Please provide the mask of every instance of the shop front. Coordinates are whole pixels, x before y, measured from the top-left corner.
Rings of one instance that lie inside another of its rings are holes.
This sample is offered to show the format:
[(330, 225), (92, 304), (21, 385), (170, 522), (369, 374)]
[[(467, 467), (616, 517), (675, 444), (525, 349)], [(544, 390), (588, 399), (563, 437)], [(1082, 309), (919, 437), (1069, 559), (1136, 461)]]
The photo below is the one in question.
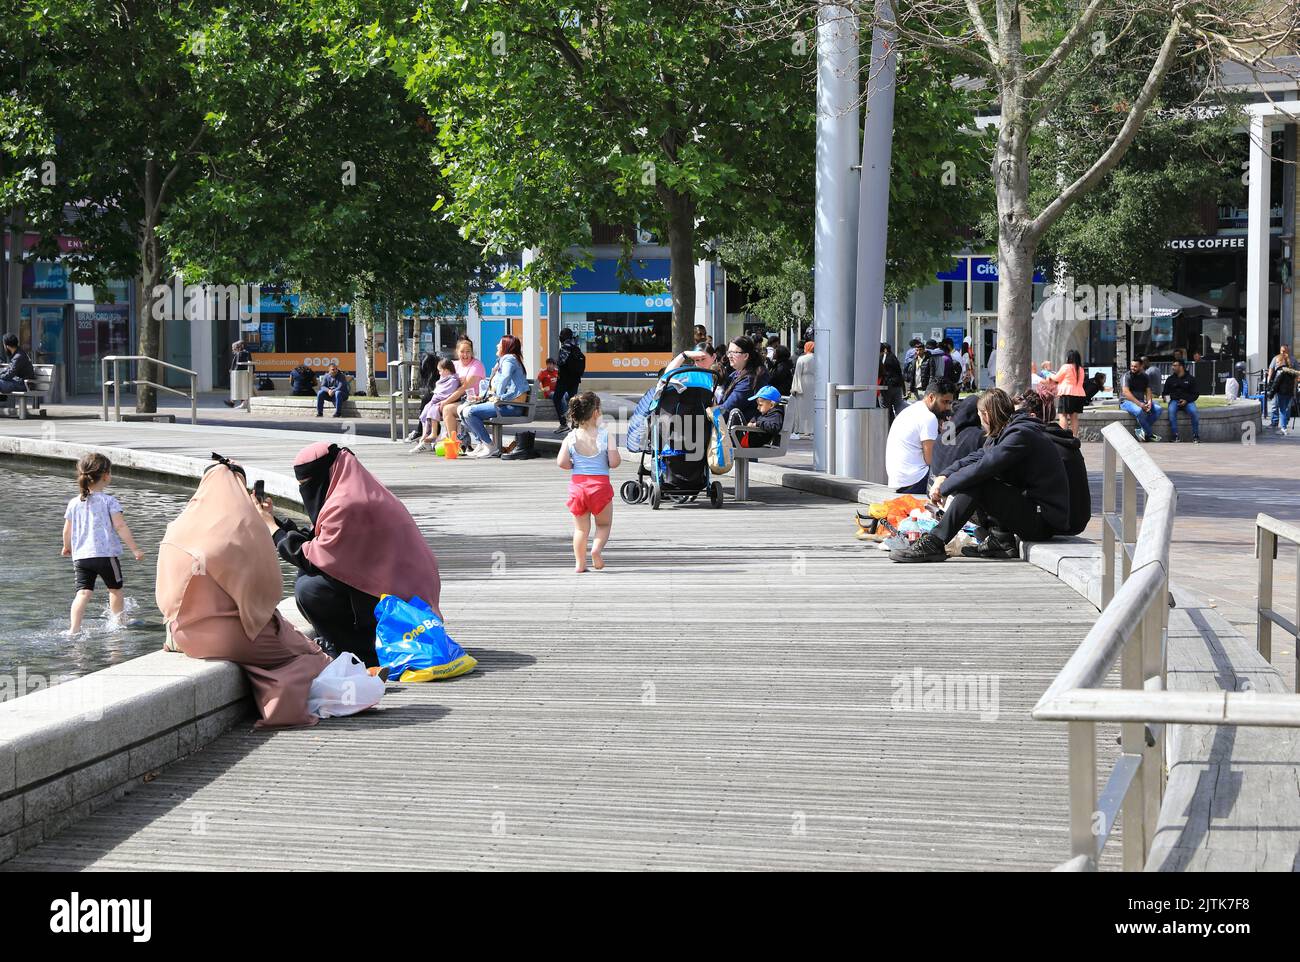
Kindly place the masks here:
[(59, 374), (53, 393), (55, 401), (69, 395), (98, 393), (101, 383), (100, 360), (105, 356), (130, 353), (134, 330), (131, 285), (128, 281), (115, 281), (101, 287), (72, 283), (64, 265), (56, 261), (33, 261), (24, 266), (17, 332), (20, 343), (30, 350), (33, 364), (56, 364)]

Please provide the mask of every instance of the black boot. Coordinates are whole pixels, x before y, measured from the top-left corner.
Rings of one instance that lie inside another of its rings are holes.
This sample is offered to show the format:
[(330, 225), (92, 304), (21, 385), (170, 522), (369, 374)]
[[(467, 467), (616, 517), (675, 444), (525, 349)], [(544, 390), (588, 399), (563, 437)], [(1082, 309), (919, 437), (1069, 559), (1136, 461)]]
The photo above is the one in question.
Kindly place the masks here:
[(940, 538), (932, 533), (927, 533), (914, 543), (904, 548), (895, 549), (890, 552), (890, 560), (894, 562), (906, 563), (937, 562), (945, 561), (947, 557), (946, 546)]
[(517, 436), (515, 446), (510, 452), (502, 454), (502, 460), (521, 460), (535, 458), (539, 456), (535, 448), (536, 432), (524, 431)]

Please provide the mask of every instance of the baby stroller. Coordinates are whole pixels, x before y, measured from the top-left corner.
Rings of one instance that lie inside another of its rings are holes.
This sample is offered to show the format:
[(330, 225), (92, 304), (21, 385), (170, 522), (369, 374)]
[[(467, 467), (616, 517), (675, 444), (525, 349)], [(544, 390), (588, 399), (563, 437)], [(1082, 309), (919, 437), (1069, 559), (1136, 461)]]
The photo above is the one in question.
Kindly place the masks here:
[(643, 397), (629, 422), (626, 445), (629, 452), (641, 454), (636, 480), (625, 481), (619, 492), (625, 503), (634, 504), (648, 501), (656, 511), (666, 497), (680, 503), (694, 502), (706, 490), (713, 507), (720, 508), (723, 503), (722, 484), (711, 480), (707, 454), (712, 432), (712, 420), (708, 414), (717, 378), (712, 371), (687, 366), (665, 373), (654, 388)]

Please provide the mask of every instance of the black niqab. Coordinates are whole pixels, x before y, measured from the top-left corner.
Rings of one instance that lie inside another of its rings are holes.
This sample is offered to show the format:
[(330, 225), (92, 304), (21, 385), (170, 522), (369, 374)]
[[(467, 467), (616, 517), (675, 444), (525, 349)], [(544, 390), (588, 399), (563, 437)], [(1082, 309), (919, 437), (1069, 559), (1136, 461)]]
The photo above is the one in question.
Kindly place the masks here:
[(294, 467), (295, 475), (299, 483), (303, 504), (314, 527), (325, 502), (331, 480), (333, 465), (341, 450), (337, 444), (331, 444), (326, 454), (315, 460)]

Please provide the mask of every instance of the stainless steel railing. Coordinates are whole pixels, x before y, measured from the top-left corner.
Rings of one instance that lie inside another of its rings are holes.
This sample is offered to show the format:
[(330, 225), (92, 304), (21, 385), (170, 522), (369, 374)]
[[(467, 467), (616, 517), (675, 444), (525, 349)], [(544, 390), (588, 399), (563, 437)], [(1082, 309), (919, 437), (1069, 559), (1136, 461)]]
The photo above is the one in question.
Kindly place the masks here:
[[(158, 359), (140, 355), (108, 356), (101, 359), (102, 400), (102, 420), (109, 421), (108, 391), (111, 385), (113, 392), (113, 421), (121, 421), (120, 389), (122, 385), (147, 385), (183, 397), (188, 397), (190, 401), (192, 424), (197, 425), (197, 372)], [(188, 375), (190, 379), (190, 387), (188, 392), (149, 380), (139, 379), (131, 379), (123, 380), (120, 376), (120, 362), (147, 362)], [(108, 378), (108, 366), (112, 364), (112, 378)]]
[[(414, 360), (396, 360), (388, 362), (389, 386), (390, 441), (404, 440), (408, 433), (409, 416), (408, 411), (409, 391), (414, 379), (408, 377), (407, 370), (419, 370), (419, 362)], [(401, 435), (397, 434), (397, 400), (401, 400)], [(393, 371), (397, 368), (397, 390), (392, 390), (394, 382)]]
[[(1252, 692), (1167, 692), (1166, 651), (1170, 544), (1178, 497), (1173, 485), (1121, 423), (1104, 428), (1103, 505), (1103, 605), (1096, 623), (1032, 711), (1033, 719), (1068, 722), (1071, 858), (1059, 867), (1065, 870), (1095, 870), (1119, 812), (1124, 814), (1122, 867), (1128, 871), (1142, 870), (1151, 849), (1165, 786), (1165, 726), (1172, 724), (1246, 725), (1300, 727), (1300, 697)], [(1120, 725), (1121, 752), (1099, 796), (1097, 789), (1096, 751), (1098, 723)], [(1120, 688), (1102, 689), (1118, 658), (1120, 662)], [(1137, 485), (1147, 498), (1139, 527), (1137, 513)], [(1117, 465), (1122, 465), (1121, 502), (1115, 500)], [(1115, 558), (1117, 546), (1123, 560), (1117, 585)]]
[(1296, 558), (1297, 581), (1296, 592), (1296, 620), (1300, 623), (1300, 526), (1287, 523), (1261, 513), (1256, 518), (1256, 546), (1258, 562), (1256, 615), (1257, 619), (1256, 643), (1258, 651), (1265, 660), (1272, 662), (1272, 628), (1275, 624), (1291, 635), (1296, 644), (1296, 692), (1300, 694), (1300, 627), (1273, 610), (1273, 574), (1279, 539), (1297, 545)]

